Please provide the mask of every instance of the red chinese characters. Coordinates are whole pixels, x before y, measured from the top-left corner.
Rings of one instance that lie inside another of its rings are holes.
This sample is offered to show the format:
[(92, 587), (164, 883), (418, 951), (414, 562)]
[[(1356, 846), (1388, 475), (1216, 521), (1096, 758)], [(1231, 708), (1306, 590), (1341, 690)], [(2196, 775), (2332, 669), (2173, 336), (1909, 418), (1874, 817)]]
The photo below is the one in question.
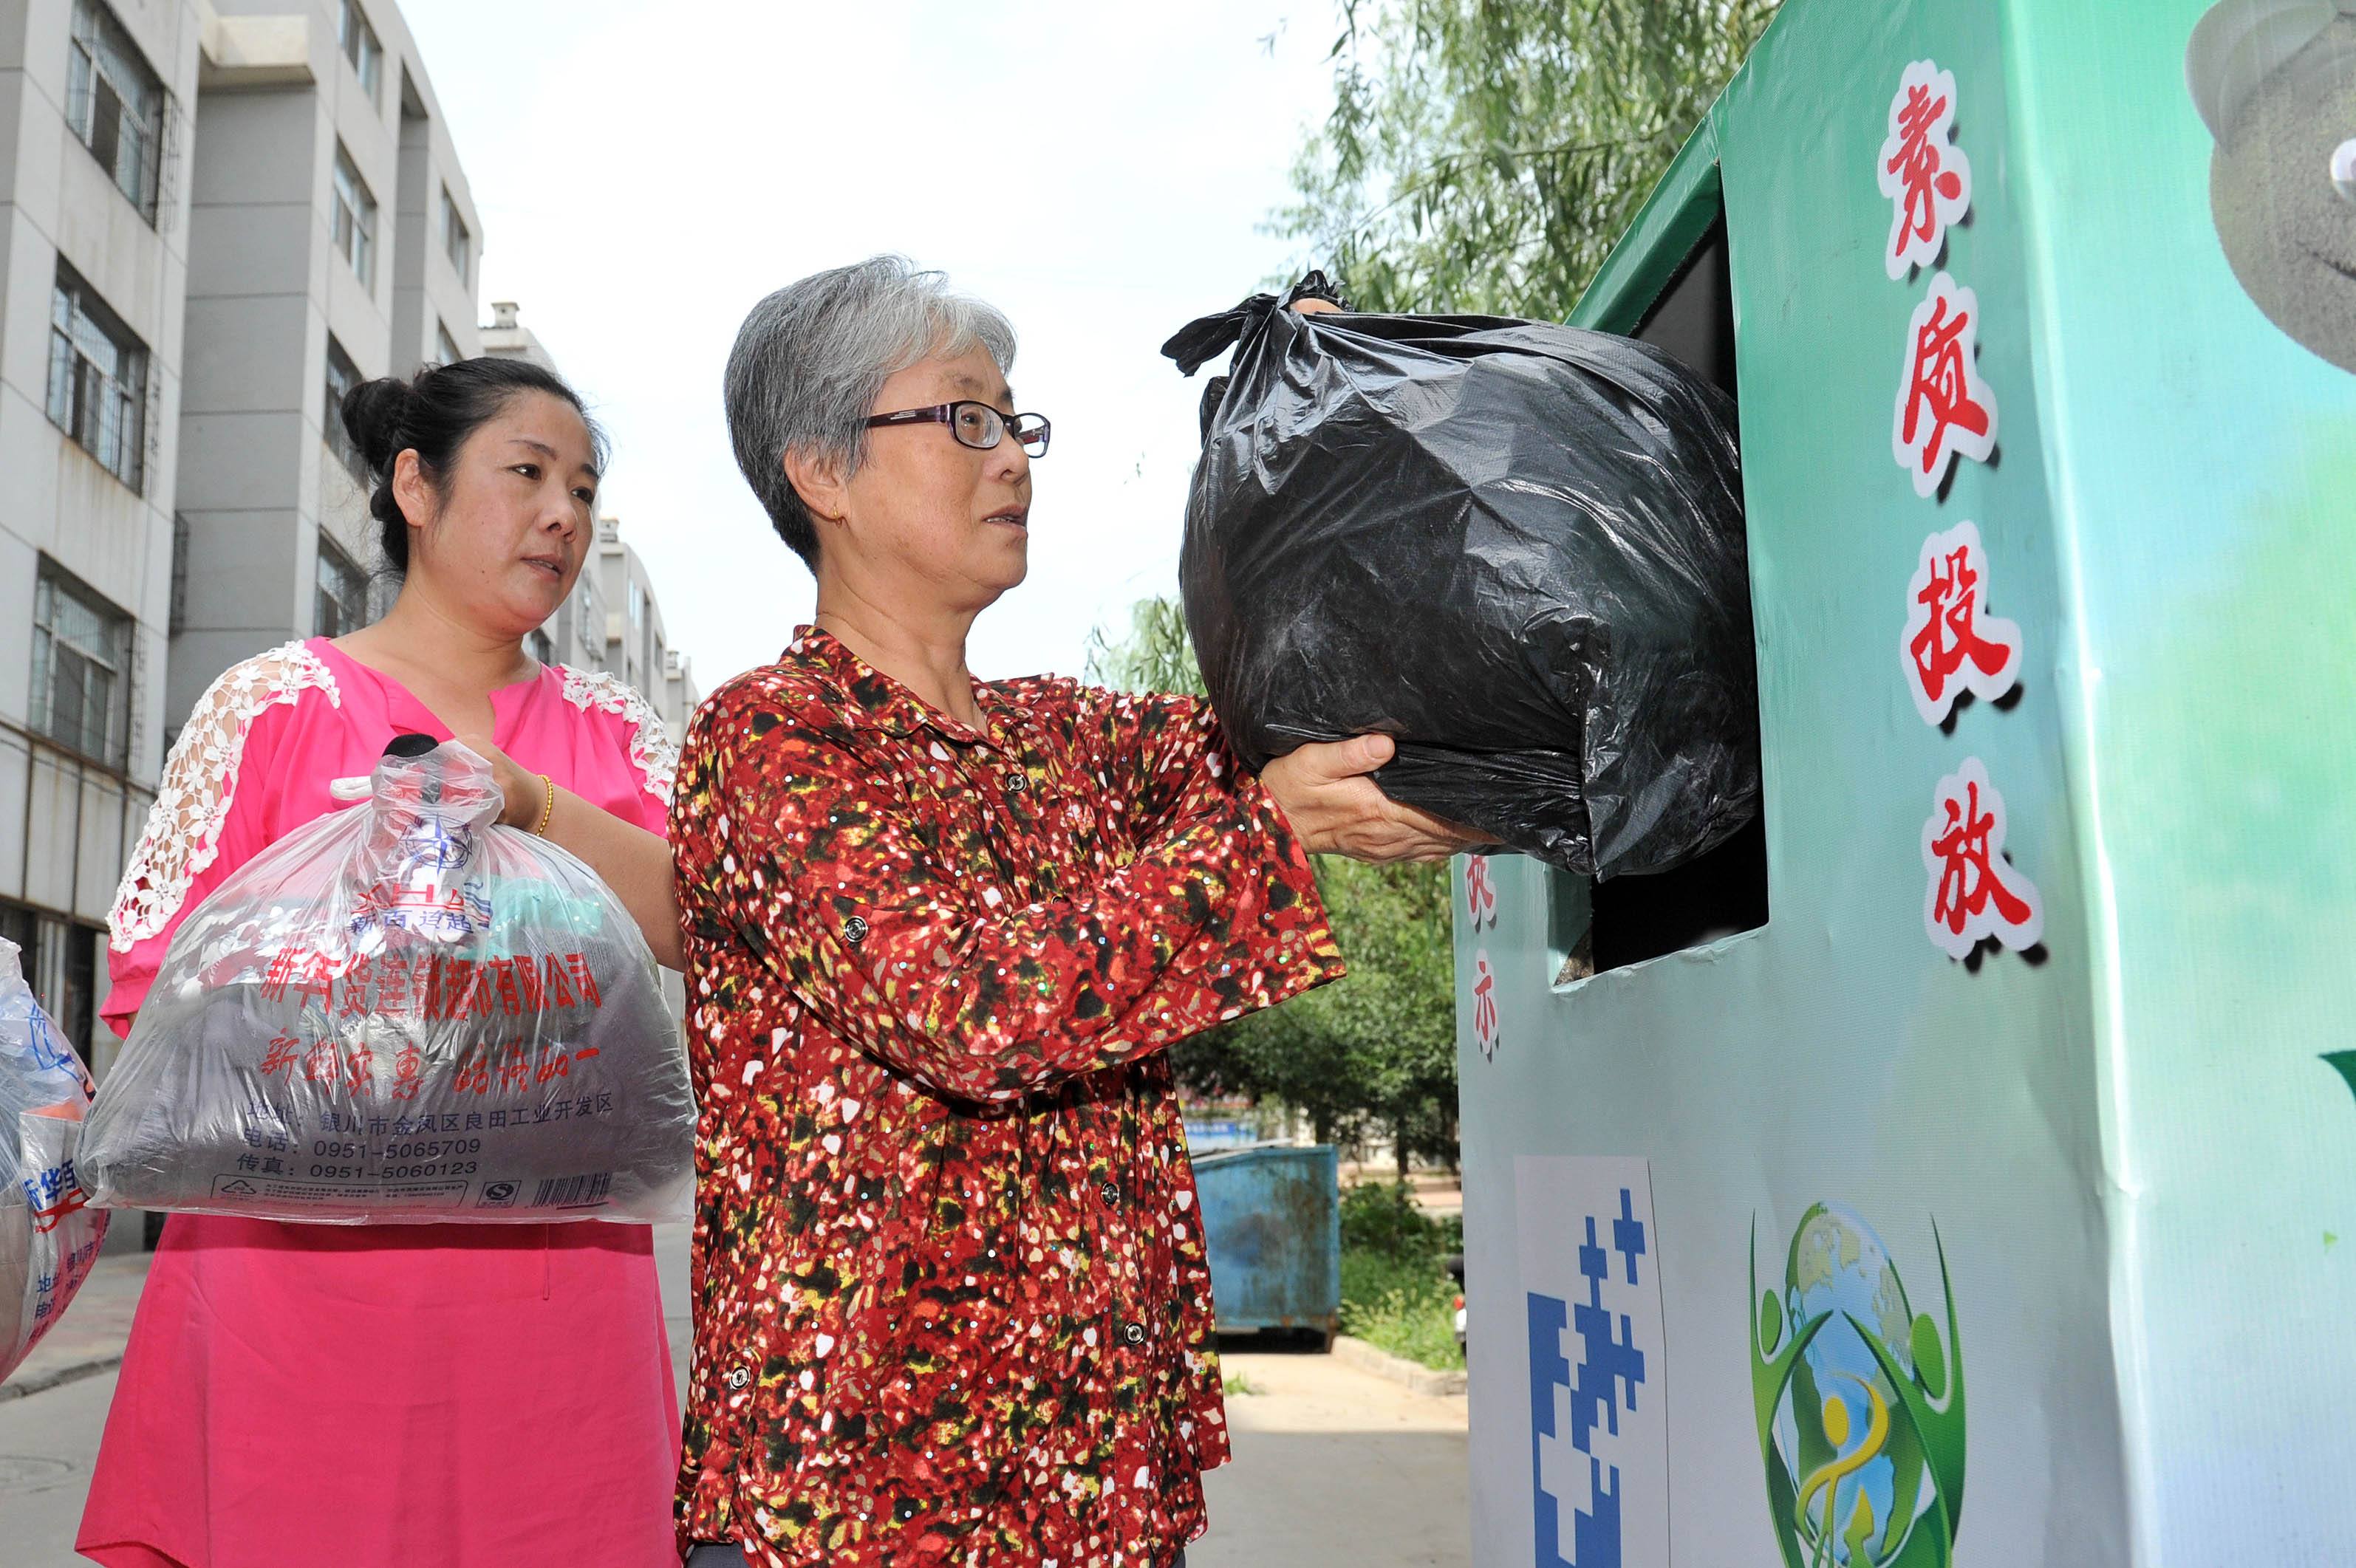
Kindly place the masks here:
[(1892, 227), (1883, 258), (1888, 277), (1901, 281), (1913, 267), (1934, 265), (1943, 251), (1947, 227), (1959, 221), (1970, 206), (1970, 165), (1966, 156), (1947, 140), (1955, 112), (1956, 91), (1954, 75), (1926, 59), (1908, 64), (1889, 110), (1889, 134), (1881, 147), (1877, 173), (1880, 192), (1893, 203)]
[(1941, 779), (1933, 812), (1922, 832), (1922, 854), (1930, 879), (1924, 906), (1924, 924), (1933, 942), (1952, 958), (1965, 959), (1983, 942), (1992, 938), (2015, 952), (2035, 947), (2042, 935), (2042, 906), (2035, 886), (2013, 869), (2004, 855), (2007, 827), (2004, 802), (1978, 758), (1967, 758), (1958, 772)]
[(347, 959), (298, 946), (273, 954), (258, 989), (262, 998), (273, 1001), (316, 1000), (320, 1015), (350, 1019), (406, 1016), (430, 1019), (536, 1016), (547, 1008), (594, 1008), (602, 1006), (602, 993), (594, 972), (583, 953), (527, 955), (487, 960), (438, 957), (412, 963), (402, 955), (355, 955)]
[(1913, 702), (1925, 723), (1943, 725), (1964, 691), (1993, 702), (2017, 685), (2024, 644), (2017, 624), (1985, 613), (1984, 598), (1988, 569), (1976, 525), (1966, 520), (1952, 529), (1930, 535), (1922, 546), (1918, 568), (1909, 586), (1909, 608), (1901, 650)]
[(1468, 911), (1473, 929), (1479, 930), (1484, 923), (1494, 927), (1497, 917), (1498, 901), (1490, 859), (1487, 855), (1473, 854), (1466, 857), (1464, 879)]
[(1908, 352), (1896, 404), (1892, 444), (1895, 459), (1909, 471), (1919, 496), (1935, 495), (1957, 453), (1985, 462), (1994, 449), (1997, 427), (1997, 402), (1976, 368), (1978, 306), (1974, 290), (1957, 284), (1943, 271), (1934, 277), (1928, 297), (1913, 311), (1908, 336)]
[(1475, 956), (1475, 978), (1472, 989), (1472, 1018), (1475, 1039), (1485, 1059), (1493, 1059), (1498, 1045), (1501, 1029), (1496, 995), (1496, 979), (1487, 955), (1483, 951)]

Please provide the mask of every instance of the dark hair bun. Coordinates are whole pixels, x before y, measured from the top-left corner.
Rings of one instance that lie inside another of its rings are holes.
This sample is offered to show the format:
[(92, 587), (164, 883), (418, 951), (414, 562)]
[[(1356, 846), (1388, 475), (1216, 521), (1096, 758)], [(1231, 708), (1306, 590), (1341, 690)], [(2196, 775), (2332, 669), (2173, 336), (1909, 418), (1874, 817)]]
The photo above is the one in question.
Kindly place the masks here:
[(339, 411), (344, 427), (369, 471), (380, 477), (389, 477), (392, 462), (405, 443), (402, 440), (414, 395), (409, 384), (394, 379), (381, 378), (359, 383), (344, 395)]

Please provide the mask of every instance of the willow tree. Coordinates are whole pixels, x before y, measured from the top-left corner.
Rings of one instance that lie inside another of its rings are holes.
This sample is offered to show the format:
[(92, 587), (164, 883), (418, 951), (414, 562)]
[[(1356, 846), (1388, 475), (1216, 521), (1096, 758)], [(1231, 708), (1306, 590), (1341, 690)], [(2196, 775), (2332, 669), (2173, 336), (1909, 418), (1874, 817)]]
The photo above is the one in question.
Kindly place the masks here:
[(1297, 197), (1270, 224), (1277, 235), (1303, 242), (1306, 261), (1335, 270), (1361, 309), (1469, 313), (1561, 319), (1773, 14), (1776, 0), (1342, 0), (1342, 32), (1333, 48), (1335, 105), (1299, 155), (1292, 175)]

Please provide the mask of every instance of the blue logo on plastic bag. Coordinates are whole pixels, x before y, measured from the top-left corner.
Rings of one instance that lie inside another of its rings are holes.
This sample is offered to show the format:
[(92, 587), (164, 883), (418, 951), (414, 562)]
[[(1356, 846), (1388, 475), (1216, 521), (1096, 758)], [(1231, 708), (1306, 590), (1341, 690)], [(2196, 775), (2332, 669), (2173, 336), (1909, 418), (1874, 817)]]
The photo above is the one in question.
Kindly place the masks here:
[[(1657, 1391), (1646, 1389), (1648, 1356), (1658, 1349), (1639, 1344), (1630, 1314), (1613, 1309), (1605, 1297), (1608, 1289), (1650, 1285), (1646, 1226), (1634, 1216), (1632, 1191), (1622, 1188), (1617, 1216), (1586, 1216), (1576, 1265), (1586, 1285), (1587, 1300), (1572, 1303), (1536, 1291), (1527, 1292), (1535, 1563), (1537, 1568), (1622, 1568), (1622, 1470), (1615, 1459), (1623, 1413), (1633, 1414), (1641, 1399), (1657, 1398)], [(1582, 1348), (1576, 1370), (1565, 1351), (1567, 1328)], [(1571, 1541), (1571, 1557), (1560, 1554), (1564, 1540)], [(1561, 1529), (1567, 1504), (1571, 1529)]]

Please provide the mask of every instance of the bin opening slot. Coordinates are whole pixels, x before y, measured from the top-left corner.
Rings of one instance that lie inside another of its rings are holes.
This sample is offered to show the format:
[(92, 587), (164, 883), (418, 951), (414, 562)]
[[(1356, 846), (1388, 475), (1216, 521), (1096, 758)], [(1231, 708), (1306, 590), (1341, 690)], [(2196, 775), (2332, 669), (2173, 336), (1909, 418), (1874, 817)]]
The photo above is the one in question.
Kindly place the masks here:
[[(1766, 924), (1770, 912), (1764, 819), (1767, 805), (1762, 789), (1760, 815), (1719, 846), (1676, 869), (1658, 874), (1613, 878), (1601, 882), (1550, 869), (1549, 941), (1558, 987), (1596, 974), (1708, 944)], [(1633, 336), (1665, 351), (1714, 382), (1740, 405), (1728, 237), (1722, 214), (1680, 263)]]

